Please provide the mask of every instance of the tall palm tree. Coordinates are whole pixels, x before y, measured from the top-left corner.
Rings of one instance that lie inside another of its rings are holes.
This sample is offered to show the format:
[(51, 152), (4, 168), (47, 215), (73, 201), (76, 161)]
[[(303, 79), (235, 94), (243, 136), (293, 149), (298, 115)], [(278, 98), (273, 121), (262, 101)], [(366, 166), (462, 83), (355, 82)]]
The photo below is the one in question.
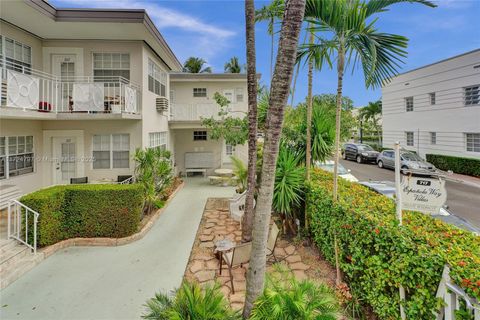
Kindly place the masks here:
[[(226, 63), (225, 62), (224, 69), (225, 73), (241, 73), (242, 69), (242, 66), (240, 65), (238, 57), (234, 56)], [(253, 17), (252, 18), (253, 20)]]
[(207, 63), (204, 59), (196, 57), (189, 57), (185, 62), (183, 66), (183, 72), (194, 73), (210, 73), (212, 72), (211, 67), (205, 67), (203, 66)]
[(262, 7), (255, 12), (255, 22), (264, 21), (268, 21), (268, 27), (267, 31), (271, 38), (270, 63), (270, 79), (272, 79), (273, 75), (274, 40), (275, 28), (275, 20), (282, 18), (284, 9), (284, 0), (273, 0), (271, 3)]
[(305, 7), (305, 0), (289, 0), (285, 5), (275, 69), (270, 88), (270, 100), (267, 118), (262, 167), (261, 180), (252, 233), (252, 249), (248, 272), (245, 305), (243, 312), (244, 318), (249, 318), (255, 299), (261, 294), (264, 284), (266, 265), (266, 247), (272, 207), (273, 193), (275, 178), (276, 162), (278, 157), (279, 143), (284, 113), (289, 93), (296, 56), (299, 34), (301, 29)]
[(246, 32), (246, 45), (247, 67), (247, 80), (248, 102), (248, 166), (247, 189), (245, 204), (245, 211), (242, 220), (242, 241), (247, 242), (251, 241), (254, 213), (254, 197), (256, 182), (257, 143), (256, 145), (257, 135), (257, 95), (258, 91), (257, 87), (256, 66), (255, 37), (255, 26), (254, 17), (255, 13), (254, 0), (245, 0)]
[(371, 20), (372, 15), (387, 11), (390, 5), (401, 2), (419, 3), (432, 7), (436, 7), (432, 2), (425, 0), (372, 0), (368, 1), (360, 0), (308, 0), (307, 11), (316, 18), (311, 20), (315, 31), (323, 31), (331, 36), (329, 42), (337, 53), (337, 95), (335, 154), (333, 200), (337, 201), (338, 185), (338, 167), (340, 143), (340, 133), (343, 79), (345, 68), (349, 62), (362, 64), (366, 87), (378, 87), (387, 79), (397, 74), (402, 60), (407, 54), (406, 50), (408, 39), (403, 36), (379, 32), (377, 28), (378, 18)]
[(381, 139), (379, 127), (378, 123), (379, 117), (382, 113), (382, 100), (378, 100), (374, 102), (369, 102), (367, 106), (364, 107), (359, 110), (359, 115), (360, 119), (363, 119), (367, 121), (371, 121), (372, 124), (376, 132), (378, 139), (379, 145), (381, 145)]

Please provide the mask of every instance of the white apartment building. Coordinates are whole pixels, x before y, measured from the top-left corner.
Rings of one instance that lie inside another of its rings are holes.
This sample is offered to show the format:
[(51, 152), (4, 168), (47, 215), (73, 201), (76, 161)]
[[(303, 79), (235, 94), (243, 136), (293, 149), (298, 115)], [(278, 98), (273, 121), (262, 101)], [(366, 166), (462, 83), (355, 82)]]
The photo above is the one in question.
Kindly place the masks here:
[(57, 9), (45, 1), (0, 1), (0, 55), (1, 77), (0, 112), (0, 185), (16, 186), (24, 193), (55, 184), (69, 184), (71, 178), (87, 177), (89, 181), (115, 180), (121, 175), (133, 175), (135, 164), (132, 157), (137, 148), (159, 147), (172, 151), (176, 173), (199, 170), (209, 174), (217, 168), (229, 165), (231, 154), (246, 160), (246, 146), (227, 146), (223, 141), (210, 141), (208, 134), (201, 124), (201, 117), (216, 116), (219, 109), (212, 97), (217, 91), (226, 95), (232, 103), (231, 108), (244, 114), (247, 110), (246, 74), (207, 74), (201, 75), (181, 74), (182, 66), (160, 33), (144, 10), (80, 9)]
[(450, 58), (398, 75), (382, 88), (383, 147), (393, 147), (394, 141), (399, 141), (404, 148), (416, 151), (423, 157), (427, 154), (436, 154), (474, 158), (480, 158), (480, 49), (479, 49)]

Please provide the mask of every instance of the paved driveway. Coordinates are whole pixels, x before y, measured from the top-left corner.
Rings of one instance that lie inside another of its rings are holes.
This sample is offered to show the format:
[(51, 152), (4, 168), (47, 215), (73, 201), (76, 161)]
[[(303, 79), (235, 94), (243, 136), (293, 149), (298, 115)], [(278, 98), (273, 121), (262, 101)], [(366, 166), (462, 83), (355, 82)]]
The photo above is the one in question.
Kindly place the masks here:
[(206, 201), (208, 197), (230, 197), (235, 191), (230, 187), (211, 186), (203, 178), (188, 178), (184, 189), (180, 191), (146, 236), (138, 241), (121, 247), (73, 247), (62, 250), (48, 258), (35, 268), (5, 289), (0, 292), (0, 319), (9, 319), (139, 319), (144, 309), (143, 305), (147, 299), (153, 296), (155, 292), (172, 290), (180, 285)]

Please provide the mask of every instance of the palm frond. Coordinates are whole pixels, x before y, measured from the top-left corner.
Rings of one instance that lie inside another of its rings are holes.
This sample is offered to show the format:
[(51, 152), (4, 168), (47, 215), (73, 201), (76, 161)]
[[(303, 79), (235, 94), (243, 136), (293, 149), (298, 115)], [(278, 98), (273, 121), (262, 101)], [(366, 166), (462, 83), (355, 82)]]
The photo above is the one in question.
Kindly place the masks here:
[(425, 5), (429, 7), (436, 7), (438, 6), (431, 1), (425, 0), (371, 0), (366, 3), (367, 13), (367, 17), (373, 14), (388, 11), (388, 7), (394, 4), (405, 2), (412, 3), (417, 3)]

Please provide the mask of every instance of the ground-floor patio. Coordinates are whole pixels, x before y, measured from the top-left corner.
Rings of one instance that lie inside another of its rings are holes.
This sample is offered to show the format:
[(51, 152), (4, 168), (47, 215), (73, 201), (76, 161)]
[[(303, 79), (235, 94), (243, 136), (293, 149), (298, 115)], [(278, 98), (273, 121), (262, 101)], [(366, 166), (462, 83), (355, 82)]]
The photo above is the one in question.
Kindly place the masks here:
[(179, 286), (183, 278), (197, 231), (208, 197), (230, 197), (234, 192), (234, 187), (221, 187), (209, 184), (208, 180), (201, 178), (187, 178), (185, 186), (173, 199), (147, 235), (139, 241), (119, 247), (72, 247), (57, 252), (21, 278), (0, 292), (0, 319), (139, 319), (143, 311), (143, 304), (157, 292), (167, 292)]

